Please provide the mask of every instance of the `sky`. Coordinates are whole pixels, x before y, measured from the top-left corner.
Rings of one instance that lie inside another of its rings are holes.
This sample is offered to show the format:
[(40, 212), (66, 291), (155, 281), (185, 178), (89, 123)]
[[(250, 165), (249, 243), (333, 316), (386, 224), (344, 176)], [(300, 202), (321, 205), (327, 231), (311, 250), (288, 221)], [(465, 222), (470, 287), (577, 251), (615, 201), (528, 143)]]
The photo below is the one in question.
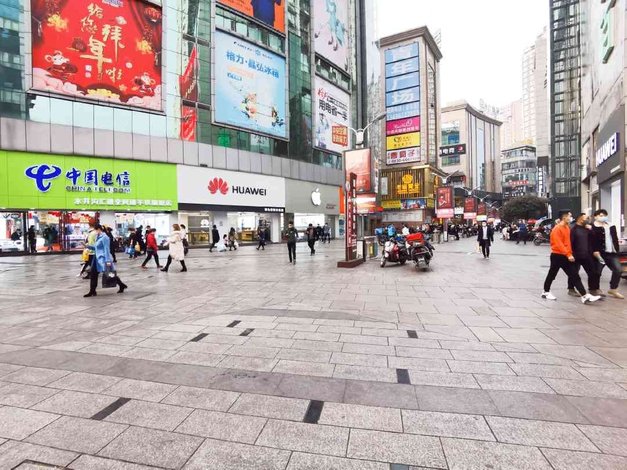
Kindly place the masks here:
[(439, 30), (442, 36), (441, 47), (443, 58), (440, 63), (440, 95), (443, 105), (453, 101), (464, 100), (478, 106), (481, 99), (493, 106), (503, 106), (522, 97), (522, 52), (534, 43), (536, 38), (549, 23), (549, 0), (378, 0), (378, 35), (382, 37), (426, 25), (434, 36)]

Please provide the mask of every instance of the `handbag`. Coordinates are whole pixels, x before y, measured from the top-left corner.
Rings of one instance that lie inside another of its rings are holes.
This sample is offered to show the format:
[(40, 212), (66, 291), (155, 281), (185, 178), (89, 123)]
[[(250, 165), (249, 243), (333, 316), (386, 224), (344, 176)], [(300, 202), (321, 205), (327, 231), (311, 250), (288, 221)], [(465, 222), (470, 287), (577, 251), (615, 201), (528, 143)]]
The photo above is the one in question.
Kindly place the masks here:
[(134, 250), (137, 252), (141, 252), (141, 247), (139, 243), (136, 243), (134, 246)]
[(102, 288), (113, 288), (117, 286), (117, 274), (114, 267), (112, 263), (105, 263), (105, 270), (102, 277)]
[(89, 261), (89, 257), (90, 253), (88, 249), (84, 249), (81, 256), (82, 262), (86, 263), (87, 262)]

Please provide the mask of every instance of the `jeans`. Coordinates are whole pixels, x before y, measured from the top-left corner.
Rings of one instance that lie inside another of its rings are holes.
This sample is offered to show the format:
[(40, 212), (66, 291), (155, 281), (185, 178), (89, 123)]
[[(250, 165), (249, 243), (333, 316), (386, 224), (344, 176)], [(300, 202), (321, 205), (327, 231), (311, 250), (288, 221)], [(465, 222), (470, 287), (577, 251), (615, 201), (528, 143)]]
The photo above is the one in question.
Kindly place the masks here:
[(480, 244), (483, 256), (487, 258), (489, 258), (490, 254), (490, 245), (488, 242), (484, 241), (483, 240)]
[(605, 253), (605, 252), (601, 254), (607, 266), (611, 271), (612, 273), (610, 281), (610, 289), (613, 290), (617, 289), (619, 285), (622, 273), (622, 268), (621, 264), (619, 260), (619, 255), (615, 253)]
[(576, 268), (575, 262), (570, 262), (565, 255), (551, 253), (550, 258), (550, 268), (544, 283), (544, 292), (549, 292), (551, 288), (551, 284), (555, 279), (560, 269), (562, 269), (567, 275), (570, 281), (572, 281), (573, 285), (582, 296), (587, 294)]
[(148, 250), (146, 258), (142, 264), (142, 266), (146, 266), (146, 264), (151, 260), (149, 259), (154, 258), (157, 267), (160, 267), (159, 259), (157, 251), (152, 250)]
[(287, 245), (288, 249), (289, 257), (290, 262), (294, 261), (295, 263), (296, 259), (296, 242), (288, 242)]
[[(588, 279), (588, 289), (591, 291), (600, 289), (600, 282), (601, 270), (598, 262), (593, 258), (589, 257), (587, 258), (577, 258), (574, 264), (574, 269), (578, 274), (580, 267), (583, 267), (587, 275)], [(568, 289), (574, 289), (574, 285), (570, 277), (568, 283)]]

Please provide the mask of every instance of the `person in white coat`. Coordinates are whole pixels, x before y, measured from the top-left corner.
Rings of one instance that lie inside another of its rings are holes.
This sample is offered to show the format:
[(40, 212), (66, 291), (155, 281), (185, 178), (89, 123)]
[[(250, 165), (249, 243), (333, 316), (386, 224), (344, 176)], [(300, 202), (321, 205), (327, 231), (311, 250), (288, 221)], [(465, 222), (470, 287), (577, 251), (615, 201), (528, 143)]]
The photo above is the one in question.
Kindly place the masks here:
[(160, 271), (167, 272), (172, 261), (179, 261), (182, 267), (181, 272), (186, 272), (187, 270), (184, 259), (184, 250), (183, 237), (180, 226), (177, 224), (173, 224), (173, 230), (168, 238), (168, 242), (169, 254), (166, 266)]

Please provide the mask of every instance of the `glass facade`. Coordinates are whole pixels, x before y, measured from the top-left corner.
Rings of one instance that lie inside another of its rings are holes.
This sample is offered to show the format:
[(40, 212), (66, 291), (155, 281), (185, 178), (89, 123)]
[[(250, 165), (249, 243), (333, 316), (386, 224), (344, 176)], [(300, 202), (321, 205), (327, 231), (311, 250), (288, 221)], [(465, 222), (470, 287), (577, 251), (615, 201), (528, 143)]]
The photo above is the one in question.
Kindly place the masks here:
[[(163, 48), (161, 53), (163, 66), (163, 112), (149, 112), (127, 107), (57, 96), (53, 94), (28, 92), (32, 78), (24, 64), (29, 63), (31, 51), (23, 46), (30, 43), (30, 14), (28, 3), (17, 0), (1, 0), (0, 8), (0, 116), (30, 120), (45, 123), (132, 133), (149, 136), (192, 141), (287, 158), (334, 168), (341, 168), (341, 160), (337, 154), (313, 149), (312, 84), (315, 73), (349, 92), (354, 87), (356, 60), (352, 52), (350, 73), (343, 72), (316, 56), (313, 49), (310, 0), (287, 0), (287, 26), (285, 35), (212, 1), (188, 0), (173, 0), (163, 5)], [(286, 58), (288, 66), (289, 139), (275, 138), (241, 129), (212, 124), (212, 32), (214, 28), (242, 38)], [(355, 2), (348, 1), (351, 32), (355, 29)]]
[(502, 190), (504, 199), (508, 199), (512, 197), (532, 194), (537, 196), (538, 190), (538, 167), (535, 147), (529, 146), (525, 146), (502, 151), (501, 171), (502, 173)]
[(570, 209), (574, 213), (580, 211), (581, 163), (581, 138), (580, 134), (581, 114), (581, 104), (580, 83), (581, 77), (580, 0), (552, 0), (550, 6), (550, 27), (551, 61), (550, 65), (551, 85), (551, 120), (552, 146), (550, 167), (552, 184), (550, 198), (554, 214), (563, 209)]

